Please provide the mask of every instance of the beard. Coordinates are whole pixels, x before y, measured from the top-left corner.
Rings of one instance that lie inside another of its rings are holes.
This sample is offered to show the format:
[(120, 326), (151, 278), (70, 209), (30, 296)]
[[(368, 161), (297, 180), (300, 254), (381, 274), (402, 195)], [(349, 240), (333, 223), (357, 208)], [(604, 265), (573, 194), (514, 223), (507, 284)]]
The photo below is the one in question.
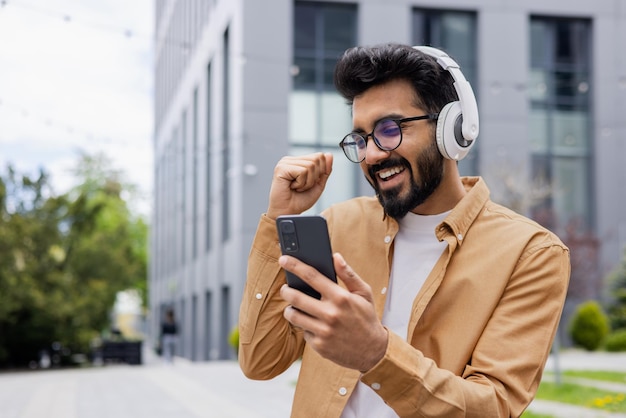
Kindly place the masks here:
[[(379, 164), (368, 167), (368, 171), (369, 177), (366, 176), (367, 180), (374, 189), (377, 197), (385, 212), (389, 216), (397, 220), (403, 218), (407, 213), (427, 200), (441, 183), (443, 176), (443, 158), (439, 152), (436, 145), (433, 141), (430, 147), (426, 149), (416, 157), (416, 165), (419, 176), (419, 180), (417, 180), (408, 161), (402, 157), (386, 160)], [(395, 188), (382, 191), (379, 189), (376, 173), (383, 169), (396, 166), (402, 166), (410, 172), (410, 185), (408, 193), (403, 197), (400, 196), (401, 186)]]

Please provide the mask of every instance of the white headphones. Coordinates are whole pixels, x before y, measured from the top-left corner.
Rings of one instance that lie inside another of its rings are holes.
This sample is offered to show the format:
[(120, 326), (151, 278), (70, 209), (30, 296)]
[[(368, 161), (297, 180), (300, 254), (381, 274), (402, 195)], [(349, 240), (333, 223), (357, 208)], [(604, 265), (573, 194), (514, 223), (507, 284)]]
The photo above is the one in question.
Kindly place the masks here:
[(458, 64), (443, 51), (429, 46), (413, 46), (419, 51), (435, 58), (440, 66), (451, 74), (454, 80), (453, 84), (460, 100), (446, 104), (439, 113), (436, 130), (436, 141), (440, 152), (446, 159), (461, 160), (466, 156), (474, 144), (479, 132), (479, 120), (477, 103), (471, 86), (462, 73)]

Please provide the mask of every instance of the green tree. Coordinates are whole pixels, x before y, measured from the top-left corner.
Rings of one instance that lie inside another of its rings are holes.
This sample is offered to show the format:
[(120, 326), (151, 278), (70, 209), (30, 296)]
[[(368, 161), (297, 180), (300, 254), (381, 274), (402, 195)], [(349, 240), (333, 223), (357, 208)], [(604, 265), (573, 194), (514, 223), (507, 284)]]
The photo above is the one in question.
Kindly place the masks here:
[(62, 200), (48, 197), (53, 193), (46, 175), (42, 170), (36, 178), (18, 174), (9, 166), (6, 176), (0, 180), (0, 331), (0, 360), (14, 358), (17, 363), (24, 362), (23, 356), (29, 355), (51, 343), (46, 336), (54, 334), (54, 321), (58, 313), (56, 301), (62, 300), (63, 275), (56, 260), (54, 249), (58, 247), (62, 235), (57, 226), (62, 218)]
[(142, 218), (131, 213), (127, 201), (132, 198), (135, 188), (121, 182), (121, 173), (110, 169), (110, 161), (104, 156), (81, 155), (75, 171), (77, 186), (66, 194), (57, 197), (50, 186), (48, 177), (43, 170), (35, 180), (26, 175), (19, 175), (10, 167), (0, 181), (0, 365), (21, 365), (36, 358), (38, 351), (57, 341), (71, 350), (85, 352), (93, 338), (109, 325), (109, 313), (118, 292), (129, 288), (141, 289), (145, 299), (147, 260), (147, 224)]
[(140, 218), (134, 218), (129, 211), (126, 202), (122, 197), (124, 187), (117, 177), (117, 172), (107, 171), (108, 161), (102, 157), (98, 158), (85, 157), (76, 171), (84, 181), (70, 193), (73, 195), (70, 211), (73, 223), (68, 235), (67, 270), (71, 272), (76, 285), (72, 287), (73, 297), (75, 301), (73, 323), (70, 330), (75, 326), (92, 330), (99, 330), (107, 327), (109, 318), (108, 313), (115, 300), (117, 292), (129, 288), (137, 288), (145, 290), (147, 254), (147, 224)]

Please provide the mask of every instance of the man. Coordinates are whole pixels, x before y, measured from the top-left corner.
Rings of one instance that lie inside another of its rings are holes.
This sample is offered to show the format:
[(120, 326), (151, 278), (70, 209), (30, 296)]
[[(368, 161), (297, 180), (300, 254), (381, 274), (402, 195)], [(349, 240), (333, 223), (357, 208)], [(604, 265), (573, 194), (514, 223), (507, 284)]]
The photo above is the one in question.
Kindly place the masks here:
[[(335, 85), (352, 106), (354, 130), (340, 143), (348, 159), (359, 164), (377, 196), (351, 199), (326, 210), (338, 285), (292, 257), (280, 255), (275, 220), (279, 215), (301, 213), (312, 207), (324, 189), (334, 163), (330, 153), (284, 158), (275, 167), (267, 213), (262, 216), (250, 254), (247, 281), (240, 312), (240, 365), (248, 378), (271, 379), (286, 370), (294, 361), (303, 358), (292, 410), (293, 417), (519, 417), (535, 394), (562, 311), (570, 270), (568, 250), (555, 235), (528, 219), (490, 201), (487, 187), (481, 178), (460, 178), (457, 166), (458, 151), (446, 152), (439, 137), (446, 129), (438, 125), (451, 104), (459, 99), (467, 120), (474, 99), (454, 61), (432, 50), (392, 44), (346, 50), (335, 69)], [(462, 152), (477, 135), (477, 120), (466, 123), (459, 117), (452, 132)], [(322, 295), (319, 301), (285, 285), (285, 269), (302, 278)]]
[(168, 308), (166, 311), (165, 316), (161, 324), (161, 342), (160, 340), (164, 361), (167, 363), (173, 363), (175, 352), (178, 341), (178, 330), (173, 308)]

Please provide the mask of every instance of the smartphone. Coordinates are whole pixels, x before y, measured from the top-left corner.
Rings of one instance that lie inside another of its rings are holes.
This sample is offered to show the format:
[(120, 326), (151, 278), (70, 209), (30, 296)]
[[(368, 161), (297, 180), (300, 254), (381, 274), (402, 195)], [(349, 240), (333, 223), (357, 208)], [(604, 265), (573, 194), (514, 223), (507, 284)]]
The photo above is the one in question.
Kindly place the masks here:
[[(336, 283), (336, 275), (334, 269), (330, 242), (326, 220), (320, 215), (284, 215), (278, 217), (276, 221), (278, 233), (282, 254), (292, 256), (315, 268), (322, 274)], [(310, 296), (320, 299), (321, 295), (314, 289), (293, 273), (286, 271), (287, 284), (291, 287), (299, 290)]]

